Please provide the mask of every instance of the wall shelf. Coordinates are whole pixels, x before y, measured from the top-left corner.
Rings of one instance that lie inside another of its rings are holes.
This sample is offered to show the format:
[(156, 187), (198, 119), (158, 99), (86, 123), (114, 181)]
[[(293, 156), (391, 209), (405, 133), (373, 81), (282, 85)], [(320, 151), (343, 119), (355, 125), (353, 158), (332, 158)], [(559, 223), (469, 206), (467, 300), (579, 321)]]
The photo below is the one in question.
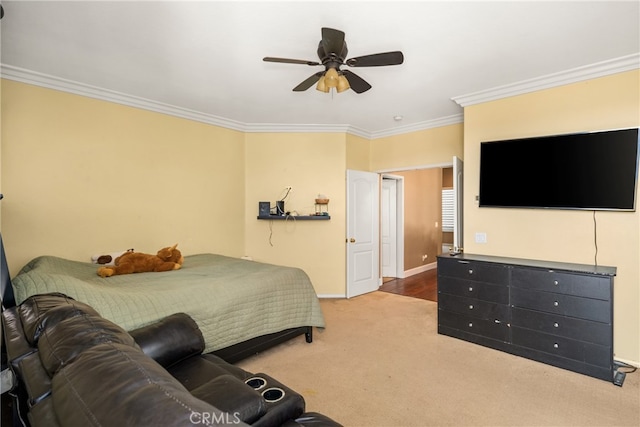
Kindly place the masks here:
[(294, 221), (301, 220), (328, 220), (332, 218), (328, 215), (303, 215), (305, 216), (299, 215), (267, 215), (263, 216), (257, 216), (257, 220), (290, 220)]

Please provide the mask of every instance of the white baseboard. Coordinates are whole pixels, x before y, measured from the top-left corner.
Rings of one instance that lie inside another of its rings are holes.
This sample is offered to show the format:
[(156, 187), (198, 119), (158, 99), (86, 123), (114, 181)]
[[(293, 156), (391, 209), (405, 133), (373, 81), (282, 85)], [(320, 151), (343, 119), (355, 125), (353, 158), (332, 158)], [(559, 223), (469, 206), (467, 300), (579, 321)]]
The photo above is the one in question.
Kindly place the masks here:
[(437, 262), (431, 262), (433, 263), (422, 265), (424, 266), (417, 267), (410, 270), (407, 270), (403, 273), (405, 273), (405, 278), (414, 275), (430, 270), (436, 269), (437, 267)]
[[(437, 261), (432, 263), (428, 264), (409, 270), (404, 271), (404, 278), (424, 272), (430, 270), (437, 269)], [(347, 298), (346, 294), (317, 294), (318, 298), (323, 299), (345, 299)], [(382, 278), (380, 278), (380, 282), (379, 286), (383, 285), (382, 284)]]

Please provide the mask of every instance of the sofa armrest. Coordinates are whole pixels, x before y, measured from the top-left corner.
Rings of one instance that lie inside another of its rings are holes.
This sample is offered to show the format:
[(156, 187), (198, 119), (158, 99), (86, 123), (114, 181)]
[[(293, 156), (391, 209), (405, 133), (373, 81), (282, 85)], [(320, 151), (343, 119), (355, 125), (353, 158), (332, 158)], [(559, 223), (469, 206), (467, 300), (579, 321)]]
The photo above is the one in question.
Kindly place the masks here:
[(251, 424), (266, 413), (266, 402), (259, 393), (239, 379), (231, 375), (226, 374), (219, 376), (214, 379), (203, 384), (197, 388), (191, 391), (193, 396), (206, 402), (227, 413), (231, 414), (234, 420), (239, 420), (248, 424)]
[(133, 330), (129, 332), (144, 353), (166, 368), (194, 355), (201, 354), (205, 347), (203, 335), (194, 320), (185, 313), (176, 313), (152, 324)]
[[(228, 415), (215, 407), (193, 396), (161, 366), (136, 348), (118, 343), (105, 343), (87, 349), (75, 360), (58, 371), (52, 380), (52, 393), (53, 409), (60, 426), (152, 426), (193, 427), (197, 424), (204, 425), (206, 420), (224, 420)], [(233, 425), (247, 425), (239, 421)]]

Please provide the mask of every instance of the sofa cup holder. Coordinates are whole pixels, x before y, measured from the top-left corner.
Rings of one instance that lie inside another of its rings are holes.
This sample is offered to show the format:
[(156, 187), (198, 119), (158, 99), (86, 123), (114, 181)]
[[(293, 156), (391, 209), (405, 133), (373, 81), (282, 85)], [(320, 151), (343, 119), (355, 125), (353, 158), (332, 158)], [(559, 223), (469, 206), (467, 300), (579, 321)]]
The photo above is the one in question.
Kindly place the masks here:
[(256, 376), (246, 379), (245, 383), (255, 390), (260, 390), (266, 386), (267, 382), (264, 378)]
[(267, 403), (273, 403), (277, 402), (281, 400), (285, 397), (286, 392), (282, 388), (278, 387), (271, 387), (265, 388), (267, 385), (267, 379), (257, 376), (249, 378), (245, 380), (245, 384), (246, 384), (255, 390), (258, 391), (262, 390), (261, 395)]
[(285, 396), (285, 392), (283, 389), (276, 387), (272, 387), (265, 389), (262, 393), (263, 398), (264, 398), (267, 403), (274, 403), (280, 401)]

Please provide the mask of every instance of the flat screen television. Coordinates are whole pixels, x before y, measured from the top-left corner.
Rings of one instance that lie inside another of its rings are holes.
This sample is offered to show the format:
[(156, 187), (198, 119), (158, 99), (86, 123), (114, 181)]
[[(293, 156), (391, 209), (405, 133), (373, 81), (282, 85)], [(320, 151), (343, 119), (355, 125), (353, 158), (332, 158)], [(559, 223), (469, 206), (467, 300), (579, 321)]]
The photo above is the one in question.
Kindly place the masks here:
[(634, 211), (638, 172), (639, 128), (614, 130), (484, 142), (480, 146), (480, 174), (479, 207), (490, 207)]

